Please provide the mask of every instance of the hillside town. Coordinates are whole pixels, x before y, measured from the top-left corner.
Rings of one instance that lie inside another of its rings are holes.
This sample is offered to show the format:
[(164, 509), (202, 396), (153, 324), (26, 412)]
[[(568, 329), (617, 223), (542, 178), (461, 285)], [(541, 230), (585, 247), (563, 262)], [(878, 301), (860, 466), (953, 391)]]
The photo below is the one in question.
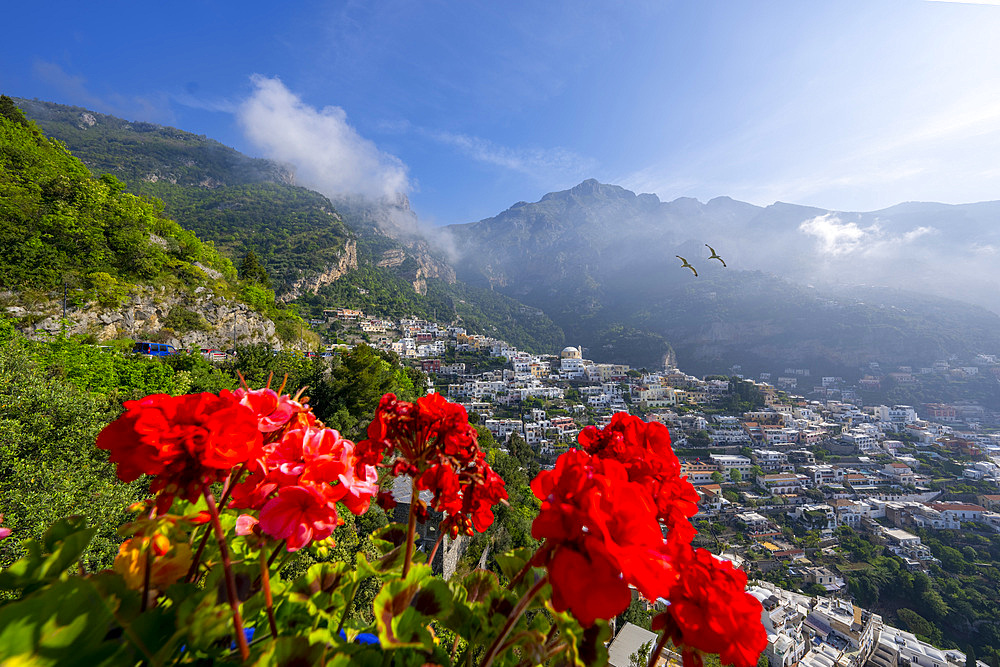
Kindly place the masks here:
[[(411, 318), (393, 322), (365, 316), (360, 310), (336, 309), (325, 314), (340, 332), (355, 331), (373, 345), (425, 371), (430, 389), (458, 402), (505, 447), (517, 438), (530, 446), (543, 466), (574, 444), (579, 431), (588, 425), (605, 426), (615, 412), (625, 411), (668, 426), (683, 470), (702, 498), (695, 520), (702, 545), (746, 571), (751, 581), (750, 592), (762, 602), (769, 641), (765, 655), (770, 667), (954, 666), (967, 665), (965, 651), (939, 648), (912, 632), (889, 625), (860, 601), (863, 585), (853, 580), (875, 553), (888, 554), (908, 576), (943, 576), (953, 569), (957, 543), (944, 546), (930, 535), (969, 535), (988, 545), (1000, 540), (1000, 432), (983, 426), (985, 412), (957, 405), (863, 405), (839, 378), (824, 378), (808, 397), (790, 392), (792, 374), (773, 383), (733, 375), (696, 378), (675, 367), (651, 370), (591, 361), (579, 347), (568, 346), (556, 354), (531, 354), (489, 336), (470, 334), (463, 328)], [(624, 664), (654, 633), (626, 622), (610, 647), (613, 664)], [(983, 372), (995, 373), (996, 358), (980, 355)], [(972, 546), (962, 550), (972, 562), (982, 559)], [(643, 603), (652, 610), (663, 601)]]

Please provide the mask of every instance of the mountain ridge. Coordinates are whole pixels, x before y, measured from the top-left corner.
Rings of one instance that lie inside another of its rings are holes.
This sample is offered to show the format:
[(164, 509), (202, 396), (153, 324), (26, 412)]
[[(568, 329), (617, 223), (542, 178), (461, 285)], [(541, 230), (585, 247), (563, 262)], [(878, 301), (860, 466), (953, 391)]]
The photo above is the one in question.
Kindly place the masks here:
[[(881, 212), (854, 214), (778, 202), (764, 208), (727, 197), (704, 202), (682, 197), (669, 202), (590, 179), (573, 188), (548, 194), (533, 203), (519, 203), (493, 217), (444, 229), (455, 252), (458, 279), (494, 289), (545, 311), (565, 330), (569, 340), (579, 341), (606, 356), (608, 332), (634, 330), (659, 338), (659, 353), (650, 348), (629, 358), (631, 362), (653, 366), (671, 345), (685, 368), (717, 373), (747, 357), (759, 357), (760, 362), (742, 365), (769, 371), (786, 360), (825, 368), (834, 374), (852, 372), (869, 359), (901, 364), (956, 352), (1000, 350), (1000, 318), (983, 303), (965, 304), (938, 292), (923, 290), (912, 277), (894, 284), (876, 280), (850, 262), (891, 263), (894, 243), (925, 254), (942, 247), (941, 238), (933, 238), (932, 248), (917, 245), (925, 236), (938, 237), (945, 225), (935, 216), (944, 210), (949, 220), (969, 218), (966, 230), (979, 231), (976, 220), (1000, 211), (993, 204), (909, 206), (902, 210), (906, 218), (894, 222)], [(971, 322), (965, 338), (949, 321), (919, 323), (919, 314), (889, 309), (897, 290), (906, 288), (922, 297), (910, 295), (911, 308), (936, 313), (937, 319)], [(853, 284), (875, 284), (884, 294), (872, 305), (849, 296)], [(697, 279), (674, 255), (686, 257), (700, 273)], [(713, 246), (729, 266), (710, 259), (707, 245)], [(842, 272), (840, 281), (825, 280), (824, 270)], [(838, 311), (849, 320), (846, 324), (830, 314)], [(904, 354), (903, 340), (915, 354)]]

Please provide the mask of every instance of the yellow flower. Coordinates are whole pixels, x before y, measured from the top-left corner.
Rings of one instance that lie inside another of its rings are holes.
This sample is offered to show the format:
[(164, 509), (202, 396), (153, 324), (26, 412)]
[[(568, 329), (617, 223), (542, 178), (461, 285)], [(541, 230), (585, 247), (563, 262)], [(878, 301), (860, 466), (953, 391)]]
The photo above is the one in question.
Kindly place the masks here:
[[(153, 538), (155, 541), (151, 558), (150, 583), (151, 588), (164, 588), (177, 581), (186, 574), (193, 560), (193, 555), (188, 543), (174, 544), (172, 549), (165, 549), (163, 543), (165, 539), (161, 534)], [(150, 538), (144, 537), (133, 537), (123, 543), (115, 559), (113, 568), (115, 572), (121, 574), (130, 588), (139, 589), (143, 586)]]

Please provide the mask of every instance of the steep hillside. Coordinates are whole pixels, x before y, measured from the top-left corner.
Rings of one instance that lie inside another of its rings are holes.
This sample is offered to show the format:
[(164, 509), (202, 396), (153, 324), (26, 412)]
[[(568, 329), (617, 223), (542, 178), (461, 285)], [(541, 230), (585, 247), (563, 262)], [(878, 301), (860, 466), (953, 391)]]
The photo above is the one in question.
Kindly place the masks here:
[[(889, 364), (923, 364), (946, 355), (1000, 351), (1000, 317), (989, 311), (952, 300), (886, 287), (871, 287), (861, 296), (842, 285), (806, 286), (805, 280), (786, 279), (807, 261), (794, 253), (765, 265), (767, 270), (747, 270), (746, 251), (758, 236), (778, 248), (793, 247), (783, 236), (798, 233), (802, 221), (820, 218), (828, 212), (785, 204), (762, 208), (720, 197), (705, 204), (687, 198), (664, 203), (652, 195), (637, 195), (622, 188), (588, 181), (570, 190), (546, 195), (538, 203), (519, 203), (494, 218), (447, 229), (460, 258), (456, 264), (459, 278), (480, 286), (492, 288), (545, 311), (565, 330), (568, 341), (586, 346), (597, 359), (625, 358), (638, 365), (658, 365), (671, 346), (683, 367), (698, 372), (719, 372), (739, 363), (745, 372), (774, 371), (790, 366), (831, 374), (856, 374), (858, 366), (872, 359)], [(696, 278), (674, 255), (689, 258), (700, 274)], [(708, 258), (710, 243), (730, 266)], [(860, 268), (841, 277), (858, 280), (863, 272)]]
[(17, 100), (30, 118), (69, 147), (97, 176), (107, 172), (125, 181), (131, 192), (162, 199), (164, 212), (203, 239), (213, 242), (220, 254), (237, 264), (252, 250), (269, 275), (279, 300), (299, 303), (306, 313), (318, 315), (324, 307), (358, 307), (382, 316), (416, 315), (461, 324), (471, 331), (500, 336), (527, 349), (549, 351), (563, 347), (563, 332), (546, 317), (508, 297), (456, 283), (454, 268), (418, 232), (416, 218), (405, 198), (380, 202), (344, 197), (333, 203), (321, 194), (295, 185), (293, 170), (266, 160), (250, 158), (205, 137), (162, 126), (132, 122), (83, 109), (32, 100)]
[(132, 192), (162, 199), (166, 213), (206, 240), (212, 240), (223, 253), (237, 261), (249, 251), (254, 251), (271, 276), (279, 296), (294, 298), (300, 294), (304, 285), (333, 280), (338, 276), (337, 267), (353, 268), (348, 241), (350, 234), (327, 197), (294, 185), (294, 173), (289, 167), (266, 160), (251, 158), (208, 138), (164, 126), (129, 121), (80, 108), (18, 98), (14, 101), (47, 133), (65, 143), (95, 174), (110, 173), (127, 183)]
[(232, 263), (218, 254), (214, 247), (166, 217), (156, 205), (125, 191), (125, 186), (110, 173), (96, 179), (61, 143), (49, 140), (7, 97), (0, 96), (0, 284), (7, 312), (19, 317), (28, 328), (62, 329), (60, 317), (65, 310), (70, 331), (88, 332), (105, 337), (120, 335), (154, 337), (177, 344), (215, 343), (242, 336), (247, 340), (272, 340), (276, 332), (272, 318), (281, 322), (298, 319), (274, 306), (273, 296), (254, 285), (238, 283)]

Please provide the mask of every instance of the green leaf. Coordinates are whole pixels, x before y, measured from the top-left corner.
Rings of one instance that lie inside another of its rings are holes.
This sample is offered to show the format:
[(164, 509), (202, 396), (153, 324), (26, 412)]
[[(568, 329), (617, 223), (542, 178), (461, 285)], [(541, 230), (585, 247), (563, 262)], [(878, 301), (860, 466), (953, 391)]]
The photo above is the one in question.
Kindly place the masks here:
[(49, 554), (43, 556), (42, 550), (34, 540), (27, 540), (25, 544), (28, 554), (0, 573), (0, 589), (13, 589), (24, 588), (59, 576), (81, 557), (96, 532), (96, 528), (87, 528), (84, 520), (80, 517), (69, 517), (58, 521), (50, 527), (43, 537), (43, 543)]
[(573, 618), (567, 624), (560, 624), (560, 630), (569, 641), (568, 656), (574, 665), (581, 667), (589, 667), (595, 665), (606, 665), (608, 660), (607, 644), (610, 639), (610, 627), (606, 621), (599, 620), (592, 626), (588, 628), (582, 628)]
[(232, 613), (227, 603), (219, 603), (217, 592), (213, 590), (203, 590), (192, 584), (176, 584), (167, 590), (168, 597), (175, 600), (176, 618), (172, 620), (174, 625), (184, 637), (186, 646), (207, 650), (216, 642), (232, 636)]
[(413, 606), (416, 600), (426, 610), (440, 609), (450, 611), (452, 604), (451, 598), (452, 594), (446, 583), (433, 577), (430, 566), (415, 563), (405, 579), (390, 580), (384, 584), (374, 601), (375, 618), (382, 648), (422, 647), (431, 650), (434, 642), (426, 626), (432, 619), (419, 611)]
[(467, 592), (467, 598), (470, 603), (478, 603), (486, 600), (490, 593), (499, 589), (499, 581), (497, 577), (494, 573), (484, 569), (477, 569), (466, 576), (462, 583)]
[(257, 667), (285, 667), (289, 665), (315, 665), (320, 663), (324, 649), (323, 645), (312, 645), (306, 637), (300, 636), (280, 637), (276, 640), (265, 645), (267, 647), (254, 664)]
[(104, 644), (104, 638), (114, 619), (103, 605), (93, 603), (99, 594), (89, 581), (81, 578), (72, 578), (65, 581), (57, 582), (23, 599), (0, 607), (0, 663), (7, 664), (19, 662), (36, 665), (85, 666), (98, 664), (119, 649), (116, 643)]
[(501, 572), (508, 581), (512, 580), (519, 573), (534, 554), (532, 550), (527, 548), (523, 548), (508, 553), (495, 555), (495, 559), (501, 569)]
[(43, 535), (43, 546), (45, 550), (50, 553), (54, 551), (58, 543), (63, 542), (72, 535), (81, 531), (86, 530), (86, 519), (82, 516), (68, 516), (57, 521), (50, 526)]
[(444, 618), (451, 612), (453, 605), (452, 592), (445, 581), (435, 576), (425, 580), (413, 597), (410, 604), (417, 612), (431, 619)]

